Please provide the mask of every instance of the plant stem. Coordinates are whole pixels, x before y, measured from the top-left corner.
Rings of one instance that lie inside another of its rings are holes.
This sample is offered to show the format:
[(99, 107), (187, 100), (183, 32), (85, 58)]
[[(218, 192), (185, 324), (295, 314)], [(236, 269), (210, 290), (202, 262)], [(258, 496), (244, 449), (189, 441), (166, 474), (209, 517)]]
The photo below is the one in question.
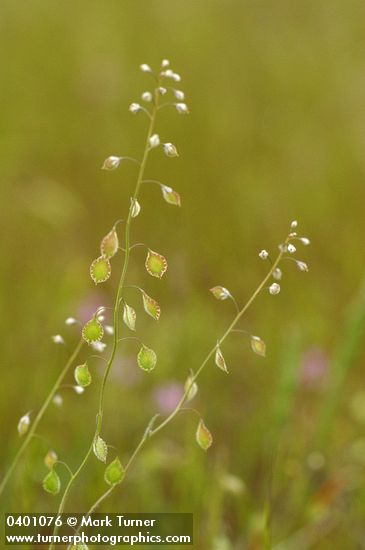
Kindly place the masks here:
[(37, 428), (42, 418), (63, 380), (82, 348), (84, 341), (81, 339), (78, 343), (75, 349), (71, 355), (64, 368), (61, 372), (39, 411), (29, 429), (21, 446), (16, 454), (5, 475), (0, 484), (0, 497), (3, 492), (16, 466), (24, 452), (25, 451), (34, 435)]
[[(281, 250), (276, 259), (273, 263), (269, 271), (246, 303), (239, 311), (223, 335), (218, 341), (217, 345), (212, 348), (194, 375), (190, 378), (190, 383), (187, 387), (183, 395), (173, 411), (156, 428), (147, 429), (130, 458), (125, 469), (127, 471), (133, 462), (139, 452), (149, 438), (156, 434), (172, 421), (182, 408), (188, 397), (191, 388), (198, 378), (205, 367), (216, 351), (217, 347), (221, 345), (229, 335), (261, 291), (267, 284), (274, 271), (279, 264), (284, 253)], [(112, 492), (117, 485), (114, 485), (101, 495), (97, 501), (93, 504), (88, 513), (89, 514), (97, 508)], [(285, 244), (289, 241), (287, 237)]]
[[(124, 288), (126, 276), (128, 268), (130, 255), (130, 229), (132, 217), (132, 208), (130, 208), (127, 220), (125, 226), (125, 254), (123, 268), (118, 287), (114, 309), (114, 331), (113, 348), (108, 363), (104, 372), (100, 395), (96, 435), (100, 433), (102, 425), (102, 421), (105, 393), (105, 389), (109, 373), (114, 360), (117, 348), (118, 342), (119, 325), (118, 321), (121, 296)], [(149, 143), (150, 138), (153, 133), (154, 129), (158, 103), (158, 92), (156, 87), (154, 105), (147, 134), (145, 148), (139, 170), (135, 189), (133, 197), (132, 203), (137, 200), (142, 182), (149, 151), (150, 150)]]
[[(132, 206), (135, 200), (137, 200), (142, 182), (150, 148), (149, 140), (154, 131), (156, 117), (159, 97), (157, 84), (154, 97), (154, 102), (149, 124), (143, 156), (140, 164), (135, 188), (131, 204), (125, 226), (125, 253), (122, 271), (118, 286), (113, 313), (114, 336), (113, 341), (112, 350), (103, 375), (100, 393), (96, 430), (92, 441), (100, 434), (102, 427), (105, 393), (106, 386), (109, 374), (114, 361), (118, 345), (119, 337), (119, 317), (121, 298), (124, 287), (129, 264), (130, 252), (130, 229), (132, 218)], [(58, 514), (63, 512), (68, 495), (74, 482), (86, 464), (93, 450), (92, 444), (80, 465), (70, 480), (66, 487), (59, 506)], [(55, 527), (53, 534), (57, 534), (57, 528)], [(50, 544), (49, 550), (53, 549), (54, 545)]]

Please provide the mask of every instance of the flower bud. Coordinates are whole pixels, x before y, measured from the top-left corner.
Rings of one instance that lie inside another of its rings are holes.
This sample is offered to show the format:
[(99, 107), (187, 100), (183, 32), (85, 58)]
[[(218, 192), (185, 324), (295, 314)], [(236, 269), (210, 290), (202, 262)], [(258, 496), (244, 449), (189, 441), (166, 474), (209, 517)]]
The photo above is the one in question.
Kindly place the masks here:
[(105, 325), (104, 329), (107, 334), (112, 335), (114, 334), (114, 327), (110, 325)]
[(27, 414), (21, 417), (18, 423), (17, 429), (20, 436), (22, 436), (26, 434), (30, 425), (30, 413), (27, 413)]
[(303, 237), (299, 239), (302, 244), (306, 246), (308, 246), (310, 244), (310, 240), (307, 238)]
[(74, 387), (73, 385), (73, 388), (76, 394), (80, 395), (85, 392), (83, 387), (79, 385), (75, 385)]
[(133, 218), (137, 217), (140, 212), (141, 208), (141, 207), (139, 203), (136, 198), (131, 198), (131, 217)]
[(297, 261), (296, 263), (298, 270), (304, 272), (308, 272), (309, 270), (308, 266), (305, 262), (301, 261)]
[(107, 170), (109, 171), (117, 169), (119, 166), (121, 161), (121, 157), (115, 156), (112, 155), (105, 159), (104, 164), (103, 162), (102, 168), (103, 170)]
[(160, 144), (160, 139), (158, 134), (153, 134), (149, 139), (149, 144), (151, 148), (154, 148), (159, 146)]
[(280, 285), (277, 283), (272, 283), (270, 287), (269, 288), (269, 292), (271, 295), (275, 295), (279, 294), (280, 290)]
[(218, 285), (210, 289), (210, 290), (216, 299), (221, 300), (225, 300), (231, 296), (231, 295), (228, 289), (222, 286)]
[(91, 343), (91, 347), (96, 351), (102, 353), (105, 349), (107, 346), (107, 344), (103, 342), (97, 341), (95, 341)]
[(51, 470), (58, 460), (58, 457), (54, 450), (49, 450), (45, 457), (44, 458), (44, 463), (46, 467), (50, 470)]
[(172, 143), (164, 143), (163, 146), (165, 155), (172, 158), (174, 157), (178, 157), (179, 156), (176, 148)]
[(152, 71), (151, 67), (147, 64), (142, 64), (141, 63), (140, 68), (142, 72), (147, 72), (151, 73)]
[(174, 94), (177, 100), (180, 101), (184, 101), (185, 97), (185, 95), (183, 91), (179, 90), (174, 90)]
[(293, 229), (297, 228), (298, 224), (297, 220), (293, 220), (291, 223), (290, 227)]
[(165, 95), (167, 93), (167, 89), (164, 87), (159, 87), (158, 90), (160, 94), (161, 95)]
[(147, 91), (143, 93), (141, 97), (143, 101), (147, 102), (151, 102), (153, 98), (152, 93), (148, 91)]
[(187, 105), (184, 103), (177, 103), (175, 104), (176, 110), (177, 110), (179, 114), (188, 114), (189, 112)]
[(289, 245), (288, 243), (287, 250), (290, 254), (294, 254), (296, 251), (296, 247), (292, 244), (290, 243)]
[(170, 61), (168, 59), (164, 59), (162, 62), (161, 66), (164, 68), (168, 67), (170, 65)]
[(66, 317), (65, 323), (67, 326), (71, 326), (76, 324), (77, 322), (77, 320), (76, 319), (72, 317), (68, 317), (67, 319)]
[(138, 113), (142, 108), (140, 104), (133, 102), (129, 107), (129, 111), (134, 114)]
[(181, 80), (181, 76), (179, 74), (175, 73), (173, 73), (172, 78), (175, 82), (180, 82)]
[(56, 394), (53, 398), (53, 404), (59, 408), (62, 407), (63, 401), (63, 399), (61, 395), (60, 394)]
[(52, 336), (52, 339), (55, 344), (62, 345), (65, 343), (63, 337), (61, 335), (57, 334)]
[(275, 268), (275, 270), (273, 272), (273, 278), (276, 280), (281, 280), (282, 276), (282, 272), (280, 268)]
[(267, 251), (264, 249), (259, 253), (259, 257), (263, 260), (266, 260), (267, 259), (269, 255)]

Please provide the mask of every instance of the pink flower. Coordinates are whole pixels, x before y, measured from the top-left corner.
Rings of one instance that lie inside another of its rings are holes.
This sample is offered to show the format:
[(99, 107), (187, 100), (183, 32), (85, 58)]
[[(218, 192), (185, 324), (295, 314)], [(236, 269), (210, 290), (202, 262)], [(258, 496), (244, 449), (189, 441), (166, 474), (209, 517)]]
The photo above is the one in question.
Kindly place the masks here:
[(160, 386), (155, 390), (153, 395), (153, 399), (159, 410), (162, 413), (168, 414), (173, 411), (176, 406), (181, 398), (184, 392), (183, 387), (181, 384), (174, 382), (166, 383)]
[(323, 349), (315, 347), (309, 349), (303, 354), (298, 378), (299, 378), (299, 384), (309, 389), (321, 389), (329, 370), (329, 360), (327, 355)]

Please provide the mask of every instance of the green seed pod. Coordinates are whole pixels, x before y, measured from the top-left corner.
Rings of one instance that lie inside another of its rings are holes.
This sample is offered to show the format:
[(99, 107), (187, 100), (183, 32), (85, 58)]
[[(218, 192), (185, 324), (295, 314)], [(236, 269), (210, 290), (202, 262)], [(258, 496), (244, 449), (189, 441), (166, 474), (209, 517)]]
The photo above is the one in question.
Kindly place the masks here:
[(53, 495), (57, 495), (60, 491), (61, 487), (61, 483), (60, 479), (58, 475), (53, 468), (46, 476), (42, 482), (43, 488), (45, 491)]
[(134, 309), (132, 307), (125, 303), (124, 305), (123, 316), (123, 320), (130, 330), (134, 331), (137, 329), (135, 328), (136, 322), (136, 313)]
[(112, 486), (120, 483), (123, 481), (125, 474), (125, 470), (120, 461), (118, 457), (108, 465), (105, 471), (104, 476), (106, 483)]
[(250, 340), (252, 349), (256, 354), (261, 356), (264, 357), (266, 356), (266, 345), (265, 343), (260, 337), (256, 336), (251, 336)]
[(148, 252), (145, 263), (146, 271), (151, 275), (158, 278), (162, 278), (162, 277), (167, 270), (168, 265), (165, 257), (149, 249)]
[(108, 448), (104, 440), (103, 440), (99, 435), (95, 437), (93, 444), (93, 450), (96, 457), (101, 461), (105, 463), (107, 458), (108, 450)]
[(216, 365), (222, 370), (226, 373), (228, 373), (228, 371), (225, 360), (221, 351), (219, 347), (216, 348), (215, 361)]
[(118, 250), (119, 244), (118, 235), (114, 226), (112, 229), (102, 240), (100, 248), (102, 256), (109, 259), (114, 257)]
[(90, 385), (92, 381), (92, 379), (87, 363), (86, 363), (76, 367), (74, 373), (74, 377), (77, 384), (82, 387), (86, 387)]
[(212, 445), (213, 439), (212, 435), (208, 429), (205, 425), (202, 419), (201, 418), (197, 429), (196, 436), (196, 440), (200, 447), (205, 451)]
[(104, 330), (102, 325), (99, 320), (95, 317), (91, 318), (84, 326), (82, 330), (82, 336), (87, 343), (90, 344), (101, 340), (104, 334)]
[(164, 200), (168, 203), (172, 205), (181, 206), (181, 199), (179, 194), (170, 187), (163, 185), (162, 184), (161, 189)]
[(161, 311), (159, 304), (154, 299), (149, 296), (142, 290), (142, 293), (143, 305), (146, 312), (148, 314), (156, 320), (159, 320)]
[(100, 256), (91, 263), (90, 270), (90, 275), (95, 284), (98, 284), (106, 281), (110, 277), (111, 273), (111, 267), (108, 257)]
[(138, 364), (140, 368), (148, 372), (153, 370), (156, 366), (157, 358), (156, 354), (153, 350), (149, 348), (144, 345), (142, 345), (137, 357)]

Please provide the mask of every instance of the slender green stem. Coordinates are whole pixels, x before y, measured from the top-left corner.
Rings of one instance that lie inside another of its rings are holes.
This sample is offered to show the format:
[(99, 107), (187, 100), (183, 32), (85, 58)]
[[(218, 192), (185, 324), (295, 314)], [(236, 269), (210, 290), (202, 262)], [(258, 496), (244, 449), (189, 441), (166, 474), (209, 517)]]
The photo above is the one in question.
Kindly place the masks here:
[[(118, 286), (113, 313), (113, 320), (114, 332), (112, 348), (103, 376), (100, 393), (96, 430), (94, 435), (93, 440), (101, 433), (102, 426), (106, 386), (109, 374), (115, 358), (119, 340), (119, 317), (121, 298), (124, 287), (129, 264), (130, 254), (130, 230), (132, 218), (132, 206), (134, 202), (138, 197), (142, 182), (150, 148), (150, 139), (154, 131), (159, 96), (157, 87), (155, 91), (154, 104), (147, 133), (146, 142), (142, 159), (139, 168), (136, 184), (127, 219), (125, 225), (125, 253), (122, 271)], [(83, 460), (66, 487), (59, 506), (58, 514), (63, 512), (68, 495), (74, 482), (86, 464), (92, 452), (93, 446), (92, 444)], [(56, 526), (53, 534), (57, 533)], [(48, 548), (52, 549), (53, 545)]]
[[(125, 227), (125, 254), (122, 272), (119, 283), (115, 302), (114, 313), (114, 335), (112, 351), (103, 377), (100, 395), (98, 417), (96, 434), (101, 433), (103, 410), (105, 394), (105, 389), (110, 370), (114, 360), (118, 344), (119, 322), (118, 324), (120, 301), (124, 285), (129, 264), (130, 252), (130, 229), (132, 217), (132, 208), (130, 208)], [(138, 174), (137, 180), (133, 197), (132, 204), (137, 200), (140, 189), (142, 183), (150, 147), (149, 141), (153, 133), (154, 129), (159, 97), (157, 90), (155, 92), (155, 101), (151, 116), (147, 134), (145, 147)]]
[[(68, 482), (62, 497), (58, 510), (57, 515), (59, 515), (63, 513), (68, 496), (72, 486), (75, 480), (78, 476), (86, 464), (91, 453), (92, 453), (93, 445), (91, 445), (88, 451), (80, 465), (76, 471), (71, 476)], [(57, 535), (59, 527), (55, 525), (53, 533), (53, 537)], [(55, 545), (53, 541), (49, 547), (49, 550), (54, 550)]]
[(66, 375), (81, 350), (83, 343), (82, 338), (78, 343), (75, 349), (51, 389), (43, 404), (30, 427), (21, 446), (16, 454), (5, 475), (0, 484), (0, 495), (2, 494), (15, 468), (24, 452), (35, 434), (35, 432), (43, 416)]
[[(181, 410), (189, 395), (191, 388), (198, 378), (209, 361), (215, 353), (218, 346), (222, 344), (254, 301), (258, 295), (267, 284), (274, 271), (279, 264), (284, 253), (281, 250), (267, 274), (246, 303), (239, 311), (227, 329), (214, 347), (209, 352), (194, 375), (190, 378), (190, 382), (187, 386), (183, 395), (173, 411), (158, 425), (153, 429), (150, 422), (148, 427), (131, 456), (124, 470), (128, 470), (147, 440), (151, 437), (156, 434), (169, 424)], [(114, 485), (101, 495), (97, 501), (93, 504), (88, 513), (89, 514), (97, 508), (112, 492), (117, 485)], [(284, 242), (287, 243), (288, 239)]]

